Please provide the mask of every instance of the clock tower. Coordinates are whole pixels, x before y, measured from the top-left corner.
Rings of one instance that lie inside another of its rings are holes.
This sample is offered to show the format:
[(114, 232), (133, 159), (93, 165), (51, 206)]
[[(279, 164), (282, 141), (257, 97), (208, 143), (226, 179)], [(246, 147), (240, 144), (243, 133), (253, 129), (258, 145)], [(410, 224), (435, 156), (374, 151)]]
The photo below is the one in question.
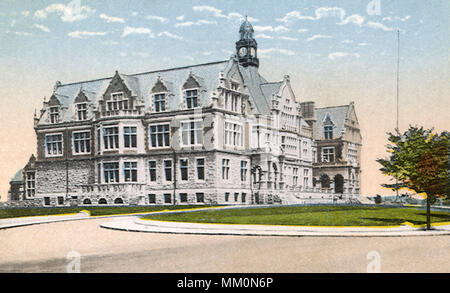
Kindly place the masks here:
[(257, 43), (253, 36), (254, 30), (252, 26), (248, 21), (246, 16), (245, 20), (242, 24), (239, 31), (240, 35), (240, 40), (236, 42), (236, 50), (238, 59), (240, 64), (245, 67), (252, 66), (259, 67), (259, 61), (257, 57)]

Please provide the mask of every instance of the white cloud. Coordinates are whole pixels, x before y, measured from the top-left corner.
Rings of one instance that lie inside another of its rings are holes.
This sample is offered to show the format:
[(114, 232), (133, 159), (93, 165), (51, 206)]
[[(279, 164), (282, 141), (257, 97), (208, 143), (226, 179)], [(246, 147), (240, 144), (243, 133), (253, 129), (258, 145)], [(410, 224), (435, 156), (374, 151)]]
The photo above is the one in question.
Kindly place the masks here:
[(99, 32), (81, 31), (76, 31), (68, 33), (68, 36), (74, 38), (78, 38), (83, 39), (84, 37), (95, 36), (102, 36), (107, 34), (107, 32)]
[(353, 40), (344, 40), (340, 42), (348, 44), (353, 43)]
[(268, 35), (264, 34), (259, 34), (255, 35), (255, 38), (266, 39), (272, 39), (272, 37)]
[(122, 18), (109, 16), (105, 14), (101, 13), (99, 17), (105, 20), (106, 20), (107, 23), (116, 22), (124, 23), (126, 21)]
[(121, 57), (126, 57), (127, 55), (127, 53), (125, 52), (121, 52), (119, 53)]
[(361, 56), (357, 53), (339, 52), (333, 52), (328, 55), (328, 58), (331, 60), (335, 60), (339, 58), (348, 57), (353, 57), (358, 58)]
[(362, 42), (357, 44), (359, 45), (357, 46), (366, 46), (370, 45), (370, 43)]
[(316, 34), (318, 35), (314, 35), (308, 38), (307, 41), (312, 41), (318, 39), (332, 38), (332, 37), (328, 35), (324, 35)]
[(176, 35), (166, 31), (162, 31), (164, 32), (160, 32), (158, 35), (159, 37), (164, 36), (175, 39), (183, 39), (183, 37)]
[(229, 50), (222, 49), (221, 51), (226, 54), (230, 54), (229, 55), (233, 54), (233, 51)]
[(291, 56), (296, 54), (291, 50), (285, 49), (270, 48), (268, 49), (260, 49), (258, 52), (261, 54), (279, 53), (281, 54)]
[(185, 17), (184, 15), (179, 15), (181, 16), (177, 16), (176, 19), (178, 21), (183, 21)]
[(138, 12), (132, 12), (131, 15), (132, 16), (134, 17), (138, 15)]
[(292, 11), (288, 13), (282, 18), (277, 18), (276, 21), (287, 23), (291, 22), (294, 20), (317, 20), (325, 18), (334, 17), (338, 18), (341, 21), (336, 24), (342, 24), (352, 23), (361, 26), (364, 21), (364, 17), (357, 14), (354, 14), (345, 18), (346, 12), (343, 8), (337, 7), (318, 7), (314, 12), (314, 16), (304, 15), (299, 11)]
[(389, 17), (384, 17), (383, 16), (382, 21), (390, 21), (397, 20), (403, 22), (404, 22), (412, 17), (409, 15), (408, 15), (404, 17), (403, 18), (398, 16), (393, 17), (395, 18)]
[(13, 32), (17, 35), (22, 36), (32, 36), (33, 34), (28, 32), (24, 32), (19, 31), (17, 32)]
[(127, 27), (129, 26), (125, 27), (123, 33), (122, 32), (122, 37), (125, 37), (132, 34), (145, 34), (149, 35), (149, 37), (153, 38), (154, 36), (154, 35), (150, 29), (142, 27), (134, 28), (136, 27)]
[(271, 26), (260, 26), (256, 25), (252, 28), (254, 28), (254, 31), (261, 32), (268, 31), (272, 32), (273, 31), (273, 27)]
[(291, 30), (285, 27), (280, 25), (280, 26), (275, 27), (273, 30), (276, 32), (286, 31), (290, 31)]
[(56, 3), (52, 4), (41, 10), (37, 10), (34, 14), (35, 17), (42, 19), (46, 19), (49, 14), (54, 13), (58, 14), (63, 22), (71, 22), (87, 18), (88, 14), (96, 12), (88, 6), (83, 6), (71, 5), (72, 2), (67, 5)]
[(27, 11), (23, 11), (21, 12), (22, 16), (27, 17), (30, 15), (30, 12), (26, 10)]
[[(220, 18), (224, 18), (229, 20), (234, 19), (242, 20), (245, 18), (239, 13), (235, 12), (231, 12), (227, 14), (224, 14), (223, 11), (212, 6), (205, 5), (201, 5), (199, 6), (195, 6), (192, 8), (194, 11), (201, 12), (208, 12), (212, 13), (215, 17)], [(247, 17), (248, 21), (252, 22), (256, 22), (259, 20), (251, 17)]]
[(284, 36), (280, 36), (279, 39), (283, 40), (292, 41), (297, 41), (300, 39), (291, 37)]
[(368, 21), (366, 25), (369, 27), (377, 29), (380, 29), (384, 31), (392, 31), (392, 28), (390, 28), (380, 23), (371, 21)]
[(308, 31), (308, 29), (299, 29), (298, 31), (299, 33), (303, 33)]
[(364, 17), (361, 16), (357, 14), (352, 14), (354, 15), (349, 16), (341, 21), (342, 22), (336, 24), (343, 25), (349, 23), (349, 22), (357, 25), (361, 26), (364, 21)]
[(146, 19), (151, 20), (156, 20), (162, 23), (167, 23), (168, 21), (168, 19), (164, 17), (158, 16), (157, 16), (150, 15), (146, 17)]
[(186, 27), (190, 26), (195, 25), (211, 24), (216, 24), (218, 23), (214, 21), (210, 21), (201, 19), (195, 22), (191, 21), (188, 21), (180, 23), (177, 23), (173, 26), (178, 27)]
[(34, 24), (33, 27), (37, 28), (45, 32), (50, 32), (50, 29), (47, 27), (43, 25), (38, 24)]

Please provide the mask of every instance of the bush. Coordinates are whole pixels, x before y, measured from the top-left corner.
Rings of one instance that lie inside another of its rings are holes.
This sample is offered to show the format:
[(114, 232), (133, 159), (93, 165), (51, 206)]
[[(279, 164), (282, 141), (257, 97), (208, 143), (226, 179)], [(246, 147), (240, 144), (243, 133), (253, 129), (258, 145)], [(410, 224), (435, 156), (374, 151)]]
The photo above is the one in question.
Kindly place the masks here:
[(382, 202), (382, 197), (381, 196), (377, 194), (375, 197), (375, 203), (377, 204), (381, 204)]

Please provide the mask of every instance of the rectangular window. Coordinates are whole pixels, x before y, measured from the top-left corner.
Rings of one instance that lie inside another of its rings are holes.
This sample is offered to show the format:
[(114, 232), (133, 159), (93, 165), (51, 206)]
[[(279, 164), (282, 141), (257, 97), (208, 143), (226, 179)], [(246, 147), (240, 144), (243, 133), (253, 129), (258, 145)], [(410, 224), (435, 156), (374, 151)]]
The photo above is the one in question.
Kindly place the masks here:
[(117, 162), (112, 162), (110, 163), (103, 163), (104, 177), (104, 182), (107, 183), (118, 183), (119, 181), (119, 163)]
[(50, 204), (50, 197), (44, 197), (44, 204), (45, 206), (49, 206)]
[(124, 178), (125, 182), (137, 182), (137, 162), (124, 162)]
[(64, 205), (64, 197), (60, 196), (58, 196), (57, 199), (57, 204), (60, 205)]
[(171, 203), (171, 201), (172, 195), (170, 194), (164, 194), (164, 203)]
[(225, 192), (225, 202), (228, 202), (229, 201), (229, 197), (230, 193), (229, 192)]
[(236, 146), (242, 146), (242, 126), (239, 124), (229, 122), (225, 122), (225, 145)]
[(34, 197), (35, 195), (35, 172), (27, 172), (26, 175), (26, 195), (29, 197)]
[(247, 161), (241, 161), (240, 172), (241, 181), (244, 182), (247, 180)]
[(137, 132), (137, 127), (125, 127), (123, 128), (124, 134), (124, 147), (127, 148), (136, 148), (137, 146), (137, 137), (136, 130)]
[(231, 160), (227, 159), (222, 159), (222, 179), (227, 180), (229, 177), (229, 161)]
[(232, 94), (231, 107), (231, 111), (238, 112), (240, 107), (239, 108), (240, 99), (240, 95), (234, 94)]
[(151, 148), (164, 147), (170, 147), (169, 124), (158, 124), (156, 125), (150, 125), (149, 128), (150, 140), (150, 144), (149, 144)]
[(181, 159), (180, 162), (180, 166), (181, 180), (186, 181), (188, 180), (188, 159)]
[(49, 113), (50, 123), (54, 124), (59, 122), (59, 106), (55, 106), (57, 107), (49, 107)]
[(181, 141), (182, 145), (198, 145), (202, 144), (202, 121), (187, 121), (185, 122), (181, 122)]
[(155, 94), (154, 97), (154, 111), (157, 112), (165, 111), (165, 94)]
[(324, 126), (324, 138), (327, 139), (332, 139), (333, 137), (333, 128), (330, 124), (330, 126)]
[(73, 135), (73, 152), (76, 154), (90, 153), (90, 132), (88, 131), (86, 132), (74, 132)]
[(119, 147), (119, 131), (118, 127), (106, 127), (108, 128), (103, 128), (104, 148), (104, 149), (108, 150), (113, 149), (118, 149)]
[(326, 148), (322, 148), (322, 162), (334, 162), (334, 147), (328, 147)]
[(304, 187), (308, 187), (309, 183), (309, 171), (308, 169), (304, 169), (303, 172), (304, 177), (303, 180), (304, 181), (303, 184)]
[(87, 118), (87, 103), (79, 103), (77, 104), (76, 105), (77, 117), (79, 121), (86, 120)]
[(180, 202), (182, 203), (186, 203), (187, 201), (187, 193), (181, 193), (179, 194), (180, 198)]
[(116, 94), (111, 94), (111, 100), (107, 101), (107, 111), (124, 110), (128, 110), (129, 106), (128, 104), (128, 100), (124, 99), (123, 97), (123, 93), (114, 93)]
[(203, 203), (204, 201), (204, 193), (196, 193), (196, 199), (197, 203)]
[(234, 201), (237, 202), (238, 201), (239, 193), (235, 192), (234, 195)]
[(196, 90), (186, 90), (185, 94), (186, 104), (186, 108), (190, 109), (193, 108), (198, 107), (198, 91)]
[(241, 199), (242, 203), (245, 203), (246, 201), (246, 193), (242, 193), (241, 195)]
[(62, 155), (62, 134), (56, 134), (52, 135), (46, 135), (46, 149), (47, 155), (51, 156), (55, 156)]
[(172, 181), (172, 160), (164, 160), (164, 166), (165, 180), (168, 181)]
[(197, 160), (196, 158), (197, 170), (197, 179), (200, 180), (204, 180), (205, 178), (204, 170), (205, 166), (205, 159), (203, 158), (198, 158)]
[(155, 182), (156, 180), (156, 161), (149, 161), (149, 178), (151, 182)]
[(156, 202), (156, 195), (154, 194), (149, 194), (148, 196), (149, 204), (155, 204)]
[(298, 182), (298, 168), (294, 167), (293, 170), (293, 186), (297, 186)]

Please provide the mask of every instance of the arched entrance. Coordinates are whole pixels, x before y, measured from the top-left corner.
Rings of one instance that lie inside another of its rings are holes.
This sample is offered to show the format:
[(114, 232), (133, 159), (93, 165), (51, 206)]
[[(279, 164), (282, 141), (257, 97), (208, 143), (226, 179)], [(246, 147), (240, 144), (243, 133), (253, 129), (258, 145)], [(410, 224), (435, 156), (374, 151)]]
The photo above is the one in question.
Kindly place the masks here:
[(101, 198), (100, 200), (99, 198), (98, 204), (107, 204), (107, 202), (105, 198)]
[(342, 194), (344, 190), (344, 179), (342, 175), (338, 174), (335, 176), (334, 177), (334, 185), (335, 193), (339, 193)]
[(117, 198), (114, 200), (114, 204), (123, 204), (123, 202), (122, 198)]
[(89, 199), (84, 199), (83, 203), (84, 205), (88, 205), (92, 204), (91, 200)]

